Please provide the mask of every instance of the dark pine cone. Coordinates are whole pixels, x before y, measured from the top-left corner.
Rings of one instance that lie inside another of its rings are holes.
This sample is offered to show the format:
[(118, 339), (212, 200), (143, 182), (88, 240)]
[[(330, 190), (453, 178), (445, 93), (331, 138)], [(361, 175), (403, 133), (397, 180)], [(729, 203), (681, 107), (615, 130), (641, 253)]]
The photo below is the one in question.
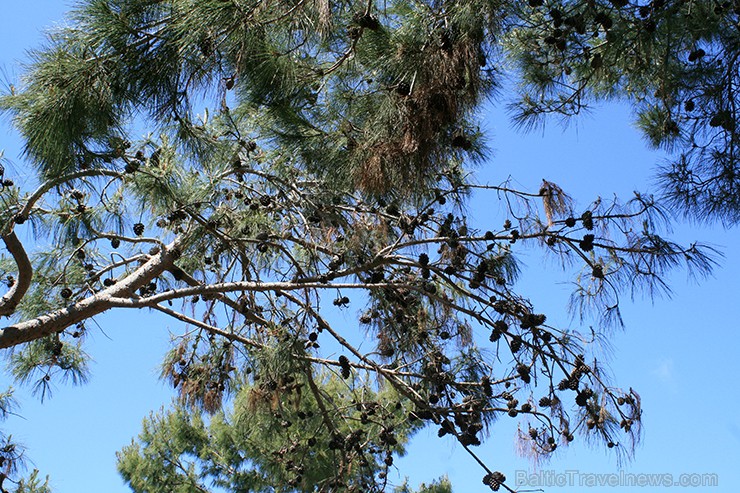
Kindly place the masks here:
[(341, 372), (342, 378), (347, 379), (351, 376), (350, 368), (350, 364), (348, 359), (345, 355), (341, 355), (338, 360), (341, 366)]
[(485, 475), (483, 479), (483, 483), (488, 486), (494, 491), (498, 491), (501, 485), (505, 482), (506, 478), (501, 472), (497, 471)]
[(592, 216), (592, 212), (587, 210), (582, 214), (581, 219), (584, 227), (588, 230), (592, 230), (594, 226)]
[(594, 246), (593, 243), (594, 239), (594, 235), (592, 234), (586, 234), (583, 238), (579, 243), (579, 246), (582, 250), (587, 252), (593, 250)]
[(578, 406), (585, 407), (587, 404), (588, 399), (593, 395), (593, 391), (589, 389), (585, 389), (577, 393), (577, 395), (575, 401)]
[(491, 397), (493, 395), (493, 391), (491, 383), (490, 378), (486, 376), (484, 376), (481, 380), (481, 385), (484, 393), (487, 397)]
[(510, 342), (510, 348), (512, 352), (512, 353), (516, 353), (521, 349), (522, 345), (522, 341), (520, 337), (516, 336), (513, 336)]

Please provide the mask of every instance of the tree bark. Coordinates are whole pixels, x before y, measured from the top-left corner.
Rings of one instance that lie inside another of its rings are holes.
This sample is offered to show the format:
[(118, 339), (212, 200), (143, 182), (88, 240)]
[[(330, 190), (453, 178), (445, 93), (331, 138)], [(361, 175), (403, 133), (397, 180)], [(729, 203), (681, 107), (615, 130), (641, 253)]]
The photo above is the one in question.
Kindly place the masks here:
[(152, 256), (142, 265), (132, 273), (114, 285), (94, 295), (56, 311), (0, 329), (0, 349), (12, 347), (19, 344), (35, 340), (63, 330), (70, 326), (108, 310), (117, 305), (111, 301), (117, 298), (132, 298), (139, 287), (148, 283), (166, 270), (170, 269), (179, 252), (175, 241), (166, 246), (157, 254)]
[(31, 281), (33, 274), (33, 267), (23, 246), (13, 230), (11, 232), (2, 236), (2, 240), (15, 261), (18, 271), (18, 277), (6, 295), (0, 298), (0, 316), (8, 316), (15, 312), (16, 308), (31, 285)]

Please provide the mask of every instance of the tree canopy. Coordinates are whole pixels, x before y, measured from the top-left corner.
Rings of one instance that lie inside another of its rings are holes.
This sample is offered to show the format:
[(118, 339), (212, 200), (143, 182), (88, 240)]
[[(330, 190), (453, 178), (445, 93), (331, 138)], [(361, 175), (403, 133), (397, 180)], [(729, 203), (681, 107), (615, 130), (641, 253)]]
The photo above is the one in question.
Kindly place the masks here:
[[(713, 1), (412, 1), (86, 0), (72, 13), (70, 25), (52, 33), (23, 74), (0, 99), (24, 140), (26, 161), (37, 173), (33, 190), (16, 187), (11, 173), (2, 168), (0, 231), (9, 255), (0, 258), (0, 272), (8, 288), (0, 303), (0, 343), (15, 379), (33, 386), (43, 399), (55, 378), (82, 384), (88, 376), (85, 340), (94, 317), (110, 310), (153, 309), (183, 324), (161, 372), (181, 396), (172, 410), (149, 418), (139, 440), (120, 453), (119, 470), (134, 491), (267, 491), (384, 491), (385, 470), (418, 428), (435, 425), (440, 436), (453, 435), (480, 465), (485, 485), (510, 490), (503, 475), (474, 452), (495, 420), (506, 415), (523, 420), (521, 439), (533, 456), (545, 456), (575, 439), (597, 440), (628, 455), (639, 437), (641, 408), (638, 393), (612, 386), (588, 344), (622, 321), (618, 310), (624, 294), (652, 294), (667, 288), (662, 276), (676, 267), (701, 275), (711, 271), (714, 251), (700, 244), (680, 245), (663, 236), (675, 209), (699, 220), (738, 221), (735, 106), (738, 5)], [(480, 108), (505, 89), (514, 124), (528, 129), (553, 116), (571, 118), (599, 100), (616, 99), (631, 105), (650, 144), (670, 151), (671, 160), (659, 171), (663, 188), (658, 197), (637, 192), (627, 200), (597, 200), (581, 211), (555, 182), (544, 180), (536, 192), (473, 182), (470, 168), (486, 164), (489, 148), (478, 122)], [(572, 326), (555, 326), (517, 287), (517, 252), (525, 245), (558, 257), (574, 282)], [(501, 216), (476, 224), (464, 206), (472, 193), (489, 195), (506, 203)], [(16, 481), (19, 458), (12, 448), (0, 450), (1, 477)], [(337, 311), (358, 315), (350, 328), (337, 321)], [(444, 480), (427, 491), (450, 490)]]

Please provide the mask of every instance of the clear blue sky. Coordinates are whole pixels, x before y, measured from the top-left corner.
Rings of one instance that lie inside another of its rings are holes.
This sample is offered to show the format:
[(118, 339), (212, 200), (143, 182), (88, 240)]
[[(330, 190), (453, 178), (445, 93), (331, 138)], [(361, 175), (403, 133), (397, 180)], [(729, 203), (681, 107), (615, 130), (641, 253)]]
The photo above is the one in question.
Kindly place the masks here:
[[(611, 367), (615, 383), (635, 388), (643, 398), (645, 434), (634, 461), (619, 466), (613, 453), (578, 445), (560, 450), (554, 459), (537, 467), (546, 474), (577, 470), (583, 473), (627, 472), (632, 473), (717, 473), (720, 486), (702, 491), (735, 492), (740, 481), (740, 394), (740, 378), (738, 305), (740, 270), (740, 230), (678, 225), (674, 236), (683, 241), (699, 240), (720, 246), (726, 256), (712, 278), (698, 284), (690, 283), (682, 272), (672, 277), (673, 298), (653, 301), (637, 300), (622, 307), (628, 330), (612, 335)], [(151, 313), (112, 312), (98, 320), (102, 330), (95, 332), (88, 349), (95, 360), (91, 382), (83, 387), (57, 387), (52, 399), (42, 404), (21, 389), (21, 416), (10, 419), (3, 427), (29, 448), (29, 457), (44, 474), (50, 474), (56, 493), (128, 492), (116, 473), (114, 453), (138, 433), (142, 417), (170, 401), (170, 391), (157, 380), (157, 366), (172, 323)], [(630, 123), (629, 110), (612, 104), (576, 121), (566, 132), (553, 123), (542, 133), (525, 135), (512, 131), (501, 108), (491, 108), (484, 121), (495, 155), (477, 172), (481, 182), (499, 183), (511, 175), (520, 186), (537, 191), (542, 178), (552, 180), (574, 196), (583, 208), (596, 197), (629, 196), (633, 190), (650, 190), (652, 170), (661, 156), (648, 150)], [(23, 2), (4, 2), (0, 25), (0, 66), (11, 79), (16, 78), (25, 50), (40, 43), (42, 30), (62, 21), (63, 13), (73, 2), (54, 0), (27, 0)], [(414, 483), (448, 474), (457, 493), (485, 492), (481, 470), (451, 441), (437, 439), (434, 431), (420, 435), (398, 467)], [(526, 265), (522, 291), (531, 294), (535, 303), (555, 322), (570, 323), (564, 307), (569, 291), (555, 265), (543, 262), (536, 251), (523, 252)], [(516, 470), (536, 471), (534, 464), (516, 454), (514, 420), (503, 419), (492, 428), (492, 437), (479, 451), (485, 460), (514, 479)], [(0, 120), (0, 145), (23, 179), (24, 163), (18, 155), (20, 146), (6, 119)], [(625, 491), (629, 488), (578, 486), (578, 476), (574, 487), (545, 487), (552, 492)], [(479, 225), (486, 227), (486, 210), (497, 205), (475, 200), (470, 211)], [(1, 373), (1, 388), (10, 383), (7, 373)]]

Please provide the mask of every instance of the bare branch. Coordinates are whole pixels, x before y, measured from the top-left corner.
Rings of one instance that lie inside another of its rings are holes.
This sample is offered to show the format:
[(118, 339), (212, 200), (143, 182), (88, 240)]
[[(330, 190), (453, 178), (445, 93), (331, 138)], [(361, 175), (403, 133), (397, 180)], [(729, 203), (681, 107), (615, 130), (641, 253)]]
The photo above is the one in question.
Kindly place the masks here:
[(3, 242), (15, 261), (18, 269), (18, 277), (6, 295), (0, 299), (0, 316), (8, 316), (14, 313), (16, 308), (31, 285), (31, 281), (33, 274), (33, 268), (26, 252), (22, 244), (13, 231), (1, 237)]

